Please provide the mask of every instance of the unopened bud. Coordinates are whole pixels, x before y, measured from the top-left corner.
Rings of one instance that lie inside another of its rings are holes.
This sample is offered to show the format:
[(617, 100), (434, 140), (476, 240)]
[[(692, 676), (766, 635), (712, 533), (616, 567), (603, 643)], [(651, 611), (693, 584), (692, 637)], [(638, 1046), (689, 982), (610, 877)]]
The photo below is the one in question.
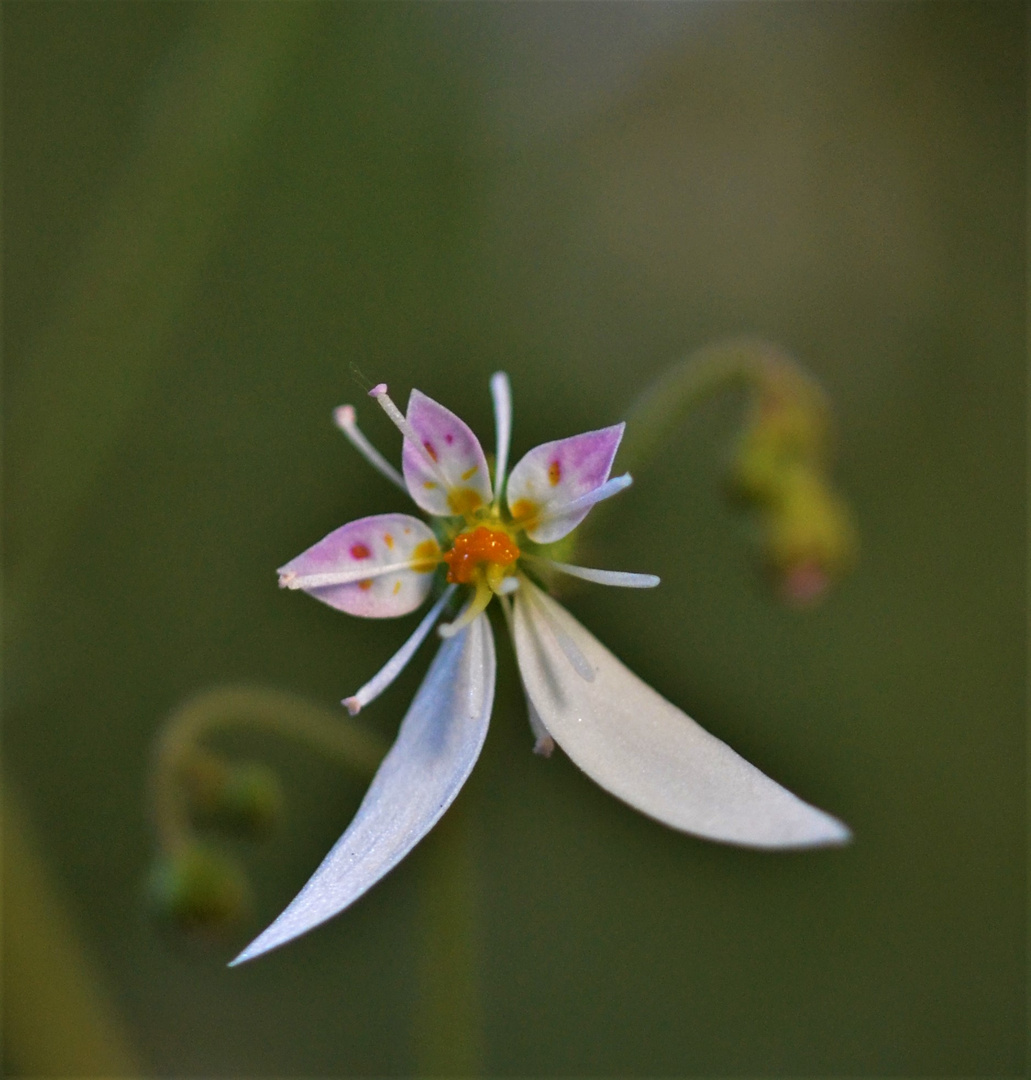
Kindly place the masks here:
[(812, 467), (824, 461), (828, 436), (827, 416), (817, 401), (809, 398), (789, 399), (768, 395), (759, 400), (753, 417), (740, 443), (732, 465), (731, 481), (734, 492), (749, 501), (766, 502), (777, 498), (788, 476), (799, 468)]
[(148, 895), (155, 914), (161, 921), (182, 932), (212, 936), (217, 936), (233, 927), (250, 908), (250, 891), (244, 875), (235, 861), (222, 853), (201, 845), (192, 845), (176, 853), (160, 856), (152, 868), (148, 879)]
[(819, 601), (832, 582), (841, 577), (854, 563), (857, 545), (856, 536), (845, 504), (831, 492), (818, 474), (806, 469), (800, 469), (784, 478), (779, 499), (767, 508), (765, 515), (765, 533), (766, 558), (779, 583), (782, 594), (788, 602), (803, 606)]
[(220, 829), (231, 834), (247, 838), (260, 838), (269, 834), (282, 817), (284, 798), (281, 783), (275, 771), (260, 762), (229, 763), (206, 754), (191, 764), (184, 774), (184, 782), (188, 792), (191, 815), (198, 824)]

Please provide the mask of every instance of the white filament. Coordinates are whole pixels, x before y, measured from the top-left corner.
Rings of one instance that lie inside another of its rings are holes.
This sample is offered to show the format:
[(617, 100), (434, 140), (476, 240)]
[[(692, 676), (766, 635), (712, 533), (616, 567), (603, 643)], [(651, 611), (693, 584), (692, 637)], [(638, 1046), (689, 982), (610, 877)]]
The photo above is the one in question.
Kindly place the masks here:
[(507, 373), (497, 372), (491, 377), (490, 384), (494, 408), (496, 432), (496, 456), (494, 481), (495, 501), (499, 506), (505, 482), (510, 445), (512, 418), (512, 408), (511, 389)]
[(343, 699), (342, 703), (352, 716), (357, 714), (363, 706), (368, 704), (382, 693), (399, 675), (433, 627), (440, 615), (444, 607), (455, 591), (456, 585), (449, 585), (404, 644), (374, 677), (361, 687), (353, 696)]
[(372, 445), (357, 426), (354, 407), (347, 405), (343, 405), (334, 410), (334, 421), (355, 449), (379, 472), (407, 494), (407, 487), (402, 476)]
[(306, 575), (299, 575), (291, 571), (280, 574), (279, 587), (293, 590), (318, 588), (355, 583), (395, 572), (414, 569), (417, 564), (423, 566), (427, 561), (425, 557), (400, 563), (343, 571), (337, 571)]
[(387, 394), (387, 385), (381, 382), (369, 392), (369, 396), (374, 398), (406, 439), (422, 456), (427, 466), (446, 491), (451, 485), (413, 427)]
[(610, 479), (596, 488), (569, 502), (559, 505), (550, 505), (544, 508), (537, 518), (536, 526), (572, 515), (612, 496), (631, 485), (632, 477), (628, 473)]
[(651, 588), (660, 585), (660, 578), (656, 575), (588, 568), (565, 563), (524, 552), (521, 556), (523, 560), (545, 566), (576, 578), (603, 585), (630, 588)]

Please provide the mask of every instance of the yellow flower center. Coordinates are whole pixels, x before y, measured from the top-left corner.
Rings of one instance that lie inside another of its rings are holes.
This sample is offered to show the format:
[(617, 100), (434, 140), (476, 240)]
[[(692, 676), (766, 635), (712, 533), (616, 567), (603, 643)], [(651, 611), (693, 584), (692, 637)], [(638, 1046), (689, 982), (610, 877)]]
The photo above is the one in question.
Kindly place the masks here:
[(485, 576), (492, 589), (501, 580), (507, 567), (511, 566), (520, 556), (519, 549), (509, 534), (501, 529), (479, 525), (473, 529), (462, 533), (457, 536), (451, 549), (442, 555), (449, 568), (447, 576), (448, 583), (470, 584)]

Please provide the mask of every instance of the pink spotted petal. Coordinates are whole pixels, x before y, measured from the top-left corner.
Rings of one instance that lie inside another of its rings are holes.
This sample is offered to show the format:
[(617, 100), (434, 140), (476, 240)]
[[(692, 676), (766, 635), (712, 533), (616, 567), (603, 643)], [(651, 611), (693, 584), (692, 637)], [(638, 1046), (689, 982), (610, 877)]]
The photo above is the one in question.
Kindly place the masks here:
[(403, 473), (411, 497), (421, 509), (432, 515), (449, 516), (471, 513), (492, 501), (492, 490), (485, 454), (475, 434), (459, 417), (418, 390), (412, 390), (409, 400), (406, 418), (422, 441), (422, 448), (413, 446), (406, 440), (402, 455)]
[(517, 522), (526, 522), (525, 531), (532, 541), (549, 543), (562, 538), (578, 525), (589, 511), (590, 505), (569, 510), (569, 504), (602, 486), (608, 478), (625, 425), (621, 423), (614, 426), (543, 444), (529, 451), (513, 468), (508, 480), (506, 498), (510, 512)]
[(281, 586), (304, 591), (331, 606), (357, 616), (380, 618), (401, 616), (419, 607), (428, 595), (440, 557), (439, 547), (431, 529), (421, 520), (405, 514), (384, 514), (359, 519), (334, 531), (279, 570)]

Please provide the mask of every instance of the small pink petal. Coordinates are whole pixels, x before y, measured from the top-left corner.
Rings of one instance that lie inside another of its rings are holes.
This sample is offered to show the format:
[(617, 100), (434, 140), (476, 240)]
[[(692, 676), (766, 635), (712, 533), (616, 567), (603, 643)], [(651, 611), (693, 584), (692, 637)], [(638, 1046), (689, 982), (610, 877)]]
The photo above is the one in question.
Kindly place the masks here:
[(589, 512), (590, 506), (566, 509), (576, 500), (601, 487), (608, 478), (625, 425), (621, 423), (614, 426), (543, 444), (529, 451), (512, 469), (506, 491), (508, 507), (515, 520), (528, 522), (525, 530), (530, 539), (542, 543), (549, 543), (562, 538), (574, 529)]
[[(421, 520), (405, 514), (385, 514), (363, 518), (338, 528), (280, 569), (281, 585), (302, 590), (333, 607), (357, 616), (382, 618), (404, 615), (420, 606), (430, 591), (434, 570), (439, 561), (439, 547), (431, 529)], [(341, 582), (331, 582), (334, 576), (348, 579)]]
[(475, 434), (459, 417), (418, 390), (412, 390), (405, 417), (421, 441), (421, 447), (412, 446), (406, 439), (402, 455), (403, 472), (411, 497), (421, 509), (435, 516), (458, 516), (473, 512), (492, 501), (492, 489), (485, 454)]

